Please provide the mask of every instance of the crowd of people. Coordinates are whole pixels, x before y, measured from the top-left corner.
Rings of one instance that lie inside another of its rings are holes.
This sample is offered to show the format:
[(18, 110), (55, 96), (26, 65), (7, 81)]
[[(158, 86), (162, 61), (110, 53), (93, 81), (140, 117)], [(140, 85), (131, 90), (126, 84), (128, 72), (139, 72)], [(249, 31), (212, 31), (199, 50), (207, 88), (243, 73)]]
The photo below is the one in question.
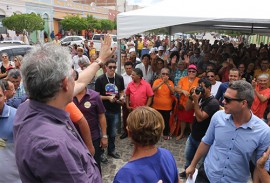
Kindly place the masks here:
[[(72, 45), (70, 49), (60, 46), (55, 42), (48, 44), (35, 46), (24, 58), (18, 55), (11, 61), (6, 53), (1, 54), (0, 93), (0, 109), (2, 113), (0, 119), (0, 157), (4, 159), (5, 169), (0, 169), (0, 182), (102, 182), (102, 174), (101, 163), (108, 163), (107, 156), (117, 159), (121, 158), (115, 143), (117, 133), (121, 133), (120, 140), (129, 137), (134, 145), (131, 160), (118, 171), (113, 182), (180, 182), (180, 177), (192, 176), (200, 159), (204, 162), (200, 169), (205, 182), (247, 182), (251, 174), (255, 183), (269, 179), (268, 175), (270, 163), (269, 155), (270, 151), (270, 109), (269, 105), (270, 91), (270, 66), (269, 62), (270, 52), (267, 45), (262, 45), (258, 48), (252, 44), (248, 47), (241, 43), (236, 48), (233, 44), (216, 41), (211, 45), (208, 40), (197, 41), (179, 40), (170, 42), (168, 38), (135, 36), (121, 43), (121, 68), (117, 68), (117, 56), (111, 48), (111, 37), (106, 34), (100, 52), (96, 51), (93, 42), (86, 40), (82, 46)], [(176, 141), (186, 139), (184, 172), (179, 173), (173, 155), (168, 150), (155, 146), (160, 139), (171, 140), (174, 136)]]

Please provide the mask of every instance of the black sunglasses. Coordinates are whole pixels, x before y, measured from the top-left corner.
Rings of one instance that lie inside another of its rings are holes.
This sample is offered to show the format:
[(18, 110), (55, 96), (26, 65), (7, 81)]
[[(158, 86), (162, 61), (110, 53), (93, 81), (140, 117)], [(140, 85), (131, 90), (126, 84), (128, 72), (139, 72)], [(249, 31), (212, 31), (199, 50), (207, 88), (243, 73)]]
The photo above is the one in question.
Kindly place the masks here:
[(230, 103), (232, 101), (239, 101), (239, 102), (244, 100), (246, 99), (232, 98), (224, 96), (223, 97), (226, 103)]
[(109, 69), (116, 69), (118, 67), (114, 66), (108, 66)]

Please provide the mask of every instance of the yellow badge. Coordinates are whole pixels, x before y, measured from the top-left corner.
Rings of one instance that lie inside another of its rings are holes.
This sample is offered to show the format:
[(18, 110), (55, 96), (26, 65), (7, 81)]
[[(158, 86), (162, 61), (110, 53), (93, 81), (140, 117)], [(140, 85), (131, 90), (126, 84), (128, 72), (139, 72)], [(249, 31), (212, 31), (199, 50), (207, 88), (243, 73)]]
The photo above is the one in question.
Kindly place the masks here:
[(89, 108), (91, 107), (91, 103), (88, 101), (84, 103), (84, 107), (88, 109)]

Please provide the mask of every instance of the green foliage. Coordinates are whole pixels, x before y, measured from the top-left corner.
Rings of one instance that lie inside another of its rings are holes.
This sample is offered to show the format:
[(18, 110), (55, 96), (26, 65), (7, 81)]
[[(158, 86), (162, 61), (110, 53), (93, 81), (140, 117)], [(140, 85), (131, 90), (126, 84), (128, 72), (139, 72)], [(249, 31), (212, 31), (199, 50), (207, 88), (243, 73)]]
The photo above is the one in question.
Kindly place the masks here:
[(79, 17), (78, 15), (74, 16), (73, 15), (69, 15), (67, 16), (60, 22), (63, 27), (64, 30), (69, 30), (73, 29), (71, 30), (79, 31), (84, 30), (88, 28), (88, 24), (86, 19), (84, 18)]
[(87, 20), (88, 28), (89, 29), (92, 31), (95, 29), (101, 29), (101, 23), (98, 19), (94, 18), (91, 14), (90, 16), (88, 15), (86, 19)]
[(105, 30), (105, 31), (109, 30), (113, 30), (115, 26), (114, 27), (114, 23), (110, 20), (103, 19), (99, 21), (101, 22), (101, 30)]
[(2, 22), (4, 23), (2, 24), (10, 30), (13, 30), (19, 32), (23, 32), (23, 30), (25, 30), (30, 33), (36, 30), (42, 30), (44, 29), (45, 21), (38, 15), (34, 13), (28, 14), (18, 14), (14, 13), (12, 16), (4, 18)]
[(116, 18), (114, 22), (113, 20), (114, 28), (113, 29), (117, 30), (117, 23)]

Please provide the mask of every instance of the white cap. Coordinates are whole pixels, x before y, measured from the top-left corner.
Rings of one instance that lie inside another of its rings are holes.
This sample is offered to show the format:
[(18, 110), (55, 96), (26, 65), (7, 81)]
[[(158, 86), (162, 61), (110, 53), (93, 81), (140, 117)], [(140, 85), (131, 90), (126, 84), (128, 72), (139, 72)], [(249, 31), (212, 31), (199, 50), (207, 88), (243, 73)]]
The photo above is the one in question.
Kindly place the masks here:
[(129, 51), (129, 53), (134, 52), (135, 52), (135, 48), (131, 48)]
[(176, 47), (175, 47), (170, 50), (171, 52), (176, 51), (178, 51)]
[(159, 46), (158, 49), (158, 51), (161, 51), (162, 50), (163, 52), (164, 48), (163, 46)]
[(151, 48), (149, 52), (149, 54), (154, 53), (157, 51), (156, 47), (152, 48)]

